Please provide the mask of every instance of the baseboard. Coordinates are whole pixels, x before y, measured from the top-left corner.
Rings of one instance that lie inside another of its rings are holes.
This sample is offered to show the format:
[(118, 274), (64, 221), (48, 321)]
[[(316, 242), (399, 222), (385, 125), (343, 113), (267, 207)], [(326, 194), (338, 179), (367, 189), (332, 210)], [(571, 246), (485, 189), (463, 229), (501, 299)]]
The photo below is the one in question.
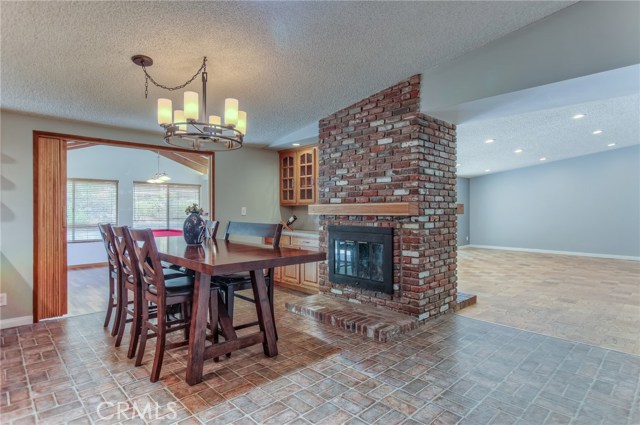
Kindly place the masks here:
[(457, 248), (458, 250), (465, 249), (473, 246), (469, 245), (471, 244), (468, 244), (464, 245), (458, 245)]
[(23, 317), (18, 317), (0, 320), (0, 329), (4, 329), (16, 327), (20, 326), (29, 325), (33, 323), (33, 316), (21, 316)]
[(108, 267), (108, 263), (106, 262), (103, 262), (99, 263), (91, 263), (85, 264), (69, 265), (67, 266), (67, 270), (75, 270), (93, 268), (104, 267)]
[[(549, 250), (526, 248), (508, 247), (469, 244), (464, 247), (476, 248), (500, 250), (515, 251), (526, 252), (550, 254), (563, 255), (586, 257), (627, 260), (636, 261), (640, 261), (640, 257), (632, 256), (614, 255), (594, 253), (577, 252), (565, 251)], [(457, 249), (463, 248), (461, 246)]]

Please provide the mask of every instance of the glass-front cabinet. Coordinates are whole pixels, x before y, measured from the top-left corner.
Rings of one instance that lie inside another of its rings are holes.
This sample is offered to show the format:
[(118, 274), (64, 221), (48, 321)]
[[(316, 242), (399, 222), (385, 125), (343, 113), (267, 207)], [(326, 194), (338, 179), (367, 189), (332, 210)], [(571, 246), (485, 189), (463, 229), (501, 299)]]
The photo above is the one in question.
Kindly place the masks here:
[(280, 151), (280, 204), (284, 206), (293, 206), (315, 204), (317, 197), (317, 147), (310, 147), (297, 150)]

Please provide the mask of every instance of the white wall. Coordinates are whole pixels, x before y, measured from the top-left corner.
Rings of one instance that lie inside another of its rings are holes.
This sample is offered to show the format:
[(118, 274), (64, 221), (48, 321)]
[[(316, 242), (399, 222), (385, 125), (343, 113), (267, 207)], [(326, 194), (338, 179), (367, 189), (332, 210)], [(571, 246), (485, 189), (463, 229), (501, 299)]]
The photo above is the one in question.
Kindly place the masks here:
[[(67, 178), (84, 178), (114, 180), (118, 180), (118, 225), (133, 226), (133, 181), (144, 181), (157, 172), (157, 157), (156, 152), (138, 149), (123, 148), (103, 145), (79, 149), (69, 150), (67, 156)], [(167, 158), (160, 157), (160, 171), (165, 171), (173, 179), (168, 183), (176, 183), (201, 185), (200, 203), (208, 212), (209, 198), (208, 176), (200, 174), (194, 170)], [(102, 242), (86, 243), (68, 243), (67, 265), (74, 265), (98, 263), (106, 261), (106, 255)]]
[(640, 145), (590, 155), (471, 179), (470, 188), (470, 212), (471, 244), (476, 245), (573, 252), (604, 255), (640, 257)]

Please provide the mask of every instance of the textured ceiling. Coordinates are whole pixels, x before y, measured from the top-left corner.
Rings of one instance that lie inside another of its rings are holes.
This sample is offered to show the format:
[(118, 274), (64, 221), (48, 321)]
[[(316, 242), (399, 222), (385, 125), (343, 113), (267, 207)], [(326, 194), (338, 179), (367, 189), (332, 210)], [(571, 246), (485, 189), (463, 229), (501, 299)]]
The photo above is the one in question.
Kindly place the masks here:
[[(222, 112), (224, 97), (236, 97), (249, 116), (247, 143), (268, 144), (374, 92), (496, 39), (567, 6), (574, 2), (499, 2), (68, 2), (3, 2), (1, 9), (1, 108), (156, 132), (155, 99), (168, 94), (152, 86), (148, 100), (144, 100), (144, 79), (141, 69), (130, 62), (132, 54), (150, 55), (156, 63), (148, 70), (159, 81), (167, 85), (176, 85), (185, 81), (199, 66), (203, 55), (209, 58), (209, 113)], [(181, 93), (172, 96), (175, 105), (182, 105)], [(199, 91), (197, 82), (189, 88)]]
[[(539, 164), (542, 156), (549, 162), (629, 146), (640, 143), (640, 97), (636, 94), (516, 115), (462, 124), (457, 127), (458, 151), (458, 175), (462, 177), (471, 177)], [(584, 118), (578, 120), (571, 118), (577, 114), (585, 114)], [(487, 139), (495, 139), (495, 143), (485, 144)], [(603, 130), (601, 134), (595, 135), (591, 133), (597, 130)], [(522, 149), (523, 153), (513, 153), (517, 149)], [(614, 147), (608, 147), (609, 143), (615, 143)]]

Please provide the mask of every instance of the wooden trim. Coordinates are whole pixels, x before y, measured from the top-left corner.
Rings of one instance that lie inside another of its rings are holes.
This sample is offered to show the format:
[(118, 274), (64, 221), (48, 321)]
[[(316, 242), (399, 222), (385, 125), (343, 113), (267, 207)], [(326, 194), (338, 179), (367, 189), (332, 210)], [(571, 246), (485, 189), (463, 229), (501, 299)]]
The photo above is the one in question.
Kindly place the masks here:
[(97, 268), (108, 267), (108, 262), (103, 262), (101, 263), (89, 263), (85, 264), (69, 265), (67, 266), (67, 270), (77, 270), (93, 268)]
[(209, 214), (209, 220), (216, 220), (215, 211), (215, 152), (209, 158), (208, 174), (209, 180), (209, 205), (210, 209)]
[[(148, 150), (157, 151), (181, 152), (194, 154), (194, 151), (188, 149), (169, 146), (147, 144), (143, 143), (122, 141), (82, 136), (51, 132), (41, 131), (36, 130), (34, 133), (34, 137), (58, 138), (67, 141), (81, 141), (92, 142), (97, 144)], [(206, 156), (212, 156), (214, 152), (197, 152), (200, 154)], [(160, 134), (158, 137), (161, 138)]]
[(95, 143), (76, 141), (67, 141), (67, 151), (72, 150), (85, 148), (97, 145)]
[(199, 160), (192, 157), (197, 156), (192, 154), (188, 157), (186, 153), (165, 152), (161, 152), (157, 152), (162, 156), (194, 170), (199, 173), (203, 175), (207, 173), (207, 165), (202, 165)]
[(342, 204), (319, 204), (309, 205), (308, 210), (308, 215), (344, 215), (377, 216), (415, 216), (419, 215), (419, 206), (417, 202), (398, 202), (396, 203), (360, 203)]
[(61, 316), (67, 313), (67, 288), (66, 199), (66, 143), (63, 139), (42, 136), (34, 132), (33, 146), (34, 170), (34, 205), (33, 209), (34, 261), (33, 319), (34, 323), (46, 318)]

